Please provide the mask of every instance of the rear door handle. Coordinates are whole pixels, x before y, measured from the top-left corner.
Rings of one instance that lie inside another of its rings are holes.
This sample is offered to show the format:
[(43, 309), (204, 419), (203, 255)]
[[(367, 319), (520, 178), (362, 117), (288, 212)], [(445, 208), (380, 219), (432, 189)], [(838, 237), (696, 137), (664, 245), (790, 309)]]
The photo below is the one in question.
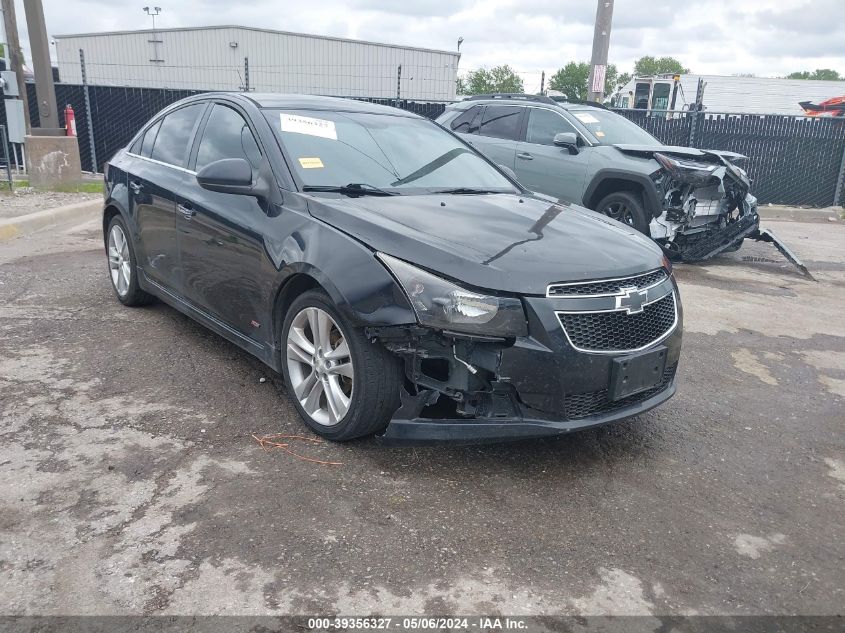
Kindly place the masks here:
[(533, 160), (533, 155), (529, 153), (525, 152), (521, 152), (523, 153), (517, 153), (516, 156), (521, 159), (524, 160)]
[(143, 188), (143, 184), (140, 182), (134, 181), (130, 181), (129, 185), (132, 190), (134, 194), (139, 194)]
[(178, 204), (177, 207), (180, 213), (187, 219), (191, 219), (196, 213), (196, 211), (188, 205)]

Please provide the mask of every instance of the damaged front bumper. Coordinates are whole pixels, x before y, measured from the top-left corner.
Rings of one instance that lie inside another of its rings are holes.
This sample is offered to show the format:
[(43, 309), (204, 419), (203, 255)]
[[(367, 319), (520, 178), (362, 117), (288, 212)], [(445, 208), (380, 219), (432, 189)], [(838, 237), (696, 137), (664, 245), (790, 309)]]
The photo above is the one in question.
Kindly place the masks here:
[[(724, 252), (738, 249), (745, 238), (756, 237), (759, 231), (759, 216), (757, 210), (757, 199), (749, 193), (751, 183), (745, 171), (731, 162), (723, 153), (703, 151), (701, 160), (687, 160), (658, 152), (653, 155), (662, 168), (651, 175), (662, 201), (662, 207), (656, 210), (649, 226), (651, 237), (659, 242), (667, 253), (677, 261), (694, 262), (706, 260)], [(731, 155), (730, 159), (744, 158)]]
[[(624, 419), (642, 413), (671, 398), (675, 391), (675, 376), (680, 355), (682, 332), (682, 312), (673, 278), (664, 274), (664, 279), (643, 291), (647, 299), (642, 311), (632, 316), (643, 326), (629, 336), (650, 339), (632, 341), (628, 349), (583, 349), (584, 340), (597, 347), (608, 347), (595, 339), (608, 328), (601, 320), (623, 318), (599, 303), (615, 300), (612, 295), (567, 297), (523, 297), (529, 326), (528, 336), (508, 339), (487, 338), (434, 330), (417, 326), (369, 327), (367, 334), (403, 359), (408, 387), (402, 395), (402, 402), (380, 439), (389, 444), (484, 443), (563, 434)], [(653, 361), (653, 379), (634, 392), (616, 395), (618, 366), (638, 358)], [(563, 325), (572, 314), (580, 321), (566, 329)]]

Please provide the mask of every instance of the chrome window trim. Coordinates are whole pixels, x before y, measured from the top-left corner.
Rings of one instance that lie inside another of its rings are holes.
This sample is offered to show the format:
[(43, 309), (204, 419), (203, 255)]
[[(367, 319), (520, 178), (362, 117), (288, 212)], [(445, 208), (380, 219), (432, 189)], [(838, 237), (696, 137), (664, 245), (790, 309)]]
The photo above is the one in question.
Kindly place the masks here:
[[(560, 314), (589, 314), (613, 312), (624, 312), (625, 308), (618, 309), (583, 311), (555, 311), (555, 314), (569, 344), (576, 350), (584, 353), (606, 355), (635, 353), (646, 349), (661, 342), (671, 335), (677, 327), (678, 323), (678, 311), (676, 294), (673, 289), (671, 293), (673, 301), (674, 315), (674, 319), (672, 325), (660, 336), (656, 339), (638, 348), (613, 350), (597, 350), (586, 348), (582, 348), (574, 344), (559, 317)], [(655, 300), (643, 305), (645, 307), (665, 298), (670, 293), (668, 293)]]
[(172, 168), (195, 176), (197, 172), (188, 169), (183, 167), (178, 166), (158, 160), (132, 153), (127, 150), (126, 154), (135, 158), (147, 161), (156, 164)]
[[(612, 297), (621, 295), (621, 292), (595, 294), (573, 295), (551, 295), (550, 290), (554, 287), (568, 287), (582, 285), (620, 281), (632, 280), (638, 277), (642, 277), (666, 269), (658, 268), (631, 276), (615, 278), (598, 279), (576, 282), (561, 282), (549, 284), (546, 290), (546, 298), (559, 299), (582, 298)], [(650, 285), (641, 288), (637, 286), (637, 290), (647, 290), (667, 281), (671, 277), (671, 273), (666, 273), (666, 277)]]

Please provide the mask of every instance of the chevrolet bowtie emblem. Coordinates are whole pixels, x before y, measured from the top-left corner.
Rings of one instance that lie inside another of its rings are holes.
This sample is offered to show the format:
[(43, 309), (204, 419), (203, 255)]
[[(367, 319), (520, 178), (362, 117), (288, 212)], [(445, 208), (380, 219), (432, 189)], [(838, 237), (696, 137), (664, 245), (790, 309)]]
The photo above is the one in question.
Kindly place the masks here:
[(620, 288), (620, 295), (616, 295), (616, 309), (620, 310), (624, 309), (628, 315), (642, 312), (648, 295), (647, 290), (639, 290), (635, 287)]

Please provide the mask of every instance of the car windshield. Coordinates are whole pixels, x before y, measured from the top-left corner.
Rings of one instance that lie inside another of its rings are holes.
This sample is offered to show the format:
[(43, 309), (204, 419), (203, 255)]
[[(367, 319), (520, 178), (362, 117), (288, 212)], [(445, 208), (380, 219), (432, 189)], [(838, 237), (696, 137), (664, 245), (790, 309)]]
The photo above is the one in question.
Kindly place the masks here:
[(605, 110), (595, 109), (586, 110), (570, 110), (570, 114), (580, 121), (596, 138), (601, 145), (625, 144), (648, 145), (654, 146), (663, 145), (658, 140), (633, 122), (618, 114)]
[(461, 194), (519, 192), (506, 178), (471, 149), (433, 122), (425, 119), (383, 114), (314, 110), (285, 110), (269, 109), (264, 111), (268, 121), (278, 136), (306, 190), (341, 188), (343, 193), (354, 195), (394, 193), (428, 193), (451, 190)]

